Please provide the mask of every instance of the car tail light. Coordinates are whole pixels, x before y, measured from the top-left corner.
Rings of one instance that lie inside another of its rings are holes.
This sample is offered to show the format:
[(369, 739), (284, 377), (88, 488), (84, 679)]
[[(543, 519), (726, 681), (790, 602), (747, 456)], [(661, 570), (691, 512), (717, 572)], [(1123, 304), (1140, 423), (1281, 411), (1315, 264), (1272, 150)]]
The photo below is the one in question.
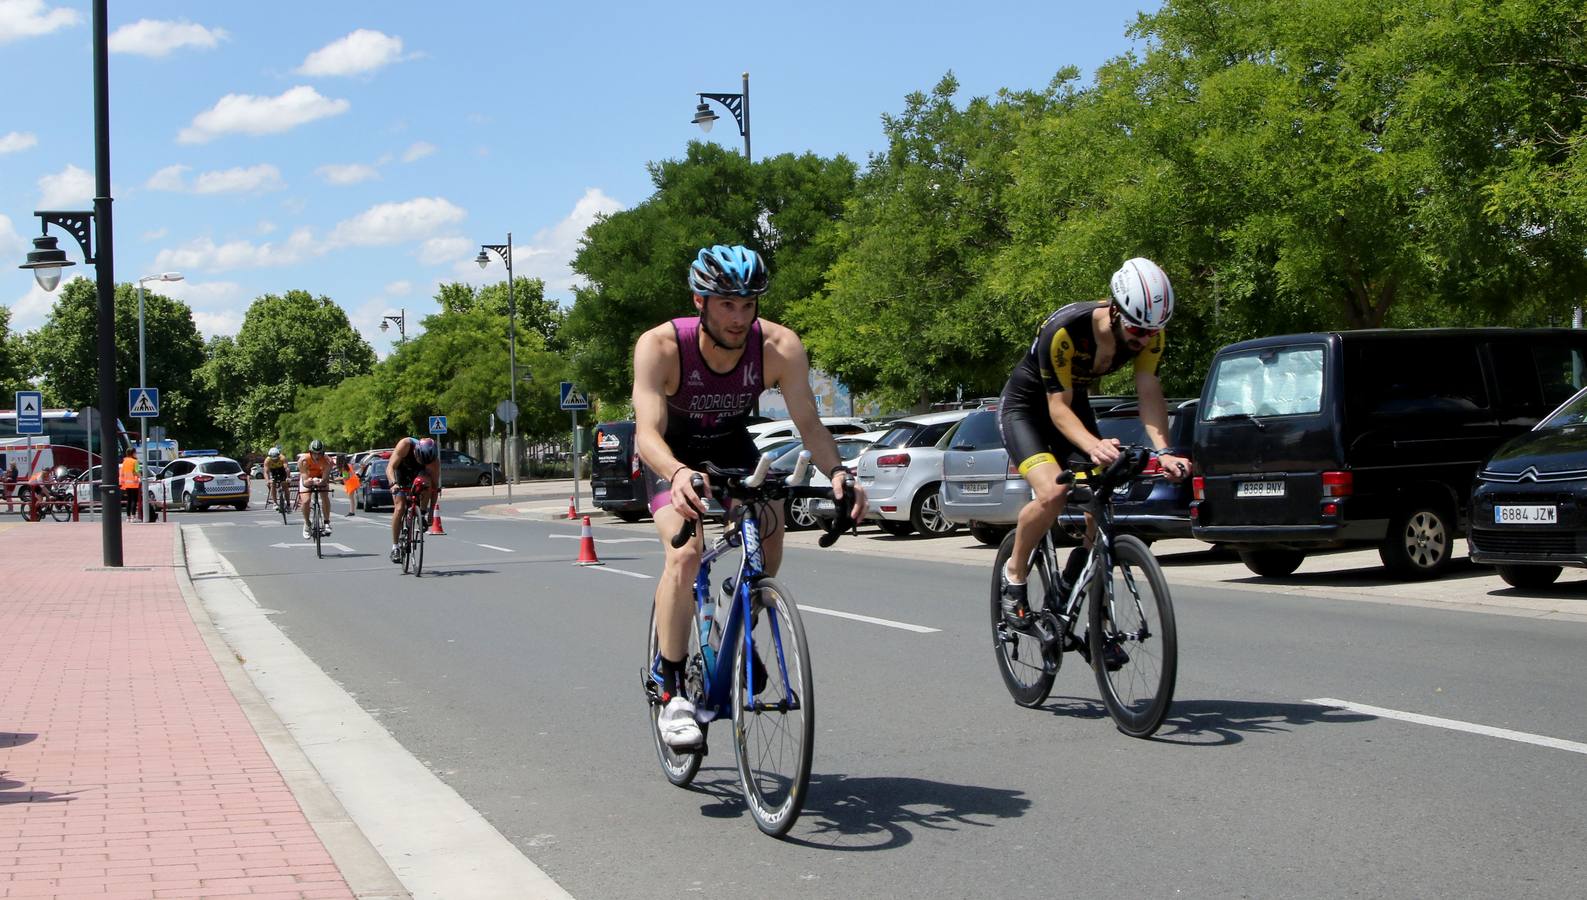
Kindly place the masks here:
[(1007, 468), (1006, 475), (1008, 479), (1015, 479), (1022, 478), (1023, 474), (1019, 470), (1018, 465), (1010, 458)]
[(907, 467), (910, 462), (910, 457), (908, 453), (894, 453), (879, 456), (876, 460), (876, 464), (878, 468), (899, 467)]
[(1322, 514), (1326, 516), (1337, 516), (1340, 508), (1336, 502), (1329, 502), (1322, 505)]
[(638, 452), (631, 454), (631, 472), (630, 474), (631, 480), (639, 480), (641, 477), (641, 461)]
[(200, 483), (206, 483), (213, 480), (213, 476), (206, 474), (199, 474), (194, 477), (194, 481)]
[(1198, 500), (1205, 500), (1205, 479), (1200, 476), (1195, 476), (1192, 480), (1193, 499)]
[(1346, 471), (1331, 471), (1322, 473), (1322, 497), (1341, 497), (1350, 496), (1353, 492), (1353, 473)]
[(1160, 475), (1164, 472), (1157, 456), (1153, 456), (1148, 459), (1147, 465), (1142, 470), (1142, 475)]

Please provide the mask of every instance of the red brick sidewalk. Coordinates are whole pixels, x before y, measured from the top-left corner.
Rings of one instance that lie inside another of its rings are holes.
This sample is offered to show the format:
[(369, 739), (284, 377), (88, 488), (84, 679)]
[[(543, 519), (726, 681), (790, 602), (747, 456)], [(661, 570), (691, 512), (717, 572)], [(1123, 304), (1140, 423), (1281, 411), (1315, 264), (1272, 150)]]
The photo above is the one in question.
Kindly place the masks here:
[(174, 571), (173, 527), (165, 524), (124, 528), (125, 570), (95, 570), (102, 557), (98, 523), (0, 525), (0, 635), (0, 897), (123, 898), (353, 898), (352, 893), (229, 689), (187, 608)]

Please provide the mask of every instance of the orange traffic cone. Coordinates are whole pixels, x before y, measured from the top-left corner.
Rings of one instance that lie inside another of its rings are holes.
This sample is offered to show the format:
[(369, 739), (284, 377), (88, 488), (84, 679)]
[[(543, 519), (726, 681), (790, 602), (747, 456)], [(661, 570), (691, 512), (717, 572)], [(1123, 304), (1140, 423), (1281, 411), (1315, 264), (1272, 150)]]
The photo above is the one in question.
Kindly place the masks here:
[(575, 564), (583, 566), (605, 565), (597, 557), (594, 539), (593, 539), (589, 516), (584, 516), (582, 525), (579, 557)]
[(568, 512), (566, 516), (567, 519), (572, 520), (579, 518), (574, 501), (573, 497), (570, 496)]
[(442, 525), (441, 517), (439, 511), (439, 497), (437, 497), (432, 511), (432, 519), (428, 535), (445, 535), (446, 533)]

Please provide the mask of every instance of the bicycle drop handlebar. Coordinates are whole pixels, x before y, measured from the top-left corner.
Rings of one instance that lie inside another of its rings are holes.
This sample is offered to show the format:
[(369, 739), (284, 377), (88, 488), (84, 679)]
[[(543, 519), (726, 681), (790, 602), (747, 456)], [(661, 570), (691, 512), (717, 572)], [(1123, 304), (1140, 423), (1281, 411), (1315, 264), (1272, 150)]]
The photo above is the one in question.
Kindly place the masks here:
[[(766, 481), (766, 475), (771, 459), (770, 455), (763, 455), (754, 472), (748, 473), (742, 470), (724, 470), (707, 463), (705, 470), (720, 480), (713, 492), (731, 499), (747, 502), (769, 501), (785, 498), (812, 498), (833, 500), (836, 514), (834, 519), (823, 525), (824, 534), (818, 539), (818, 546), (828, 548), (845, 532), (849, 531), (855, 524), (849, 505), (837, 502), (831, 487), (822, 488), (796, 485), (791, 483), (802, 479), (807, 466), (803, 464), (797, 465), (794, 472), (785, 480)], [(683, 526), (670, 542), (673, 548), (680, 548), (695, 536), (698, 526), (699, 518), (686, 519)], [(691, 479), (691, 485), (697, 495), (703, 494), (705, 487), (704, 478), (696, 473)]]

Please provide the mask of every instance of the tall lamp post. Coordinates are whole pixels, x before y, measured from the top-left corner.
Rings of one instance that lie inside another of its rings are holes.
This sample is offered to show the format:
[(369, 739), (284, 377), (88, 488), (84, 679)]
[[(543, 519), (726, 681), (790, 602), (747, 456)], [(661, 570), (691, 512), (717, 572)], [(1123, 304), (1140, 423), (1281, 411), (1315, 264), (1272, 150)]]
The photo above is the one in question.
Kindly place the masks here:
[(380, 325), (380, 329), (384, 332), (388, 331), (392, 322), (397, 325), (399, 332), (399, 343), (405, 343), (405, 308), (402, 308), (397, 315), (388, 315), (384, 316)]
[[(176, 282), (184, 280), (184, 275), (174, 272), (168, 272), (140, 277), (137, 281), (138, 317), (139, 389), (147, 388), (145, 361), (145, 319), (144, 284), (149, 281)], [(150, 511), (145, 501), (148, 495), (147, 484), (147, 474), (149, 463), (147, 421), (147, 417), (140, 417), (140, 488), (139, 507), (142, 511), (141, 522), (148, 523)]]
[(517, 412), (516, 395), (516, 313), (512, 267), (512, 237), (508, 231), (506, 245), (481, 245), (481, 250), (475, 261), (483, 270), (490, 262), (487, 251), (496, 253), (505, 263), (507, 271), (509, 310), (509, 402), (513, 415), (510, 422), (508, 439), (510, 451), (507, 475), (507, 491), (508, 503), (512, 502), (512, 487), (518, 476)]
[(711, 110), (706, 101), (714, 101), (724, 106), (734, 117), (744, 141), (744, 153), (747, 161), (751, 159), (749, 112), (749, 72), (743, 72), (743, 90), (740, 94), (726, 93), (698, 93), (700, 100), (692, 122), (701, 127), (702, 131), (709, 133), (719, 117)]
[[(52, 292), (60, 281), (60, 269), (72, 264), (56, 246), (56, 239), (48, 235), (48, 226), (55, 223), (76, 238), (87, 262), (94, 263), (98, 305), (98, 374), (101, 447), (117, 446), (117, 396), (115, 372), (113, 237), (109, 137), (107, 0), (92, 0), (92, 39), (96, 188), (92, 212), (35, 211), (43, 227), (43, 236), (34, 239), (34, 248), (21, 268), (32, 269), (41, 288)], [(123, 566), (121, 516), (102, 515), (102, 563), (107, 567)], [(118, 473), (111, 465), (102, 465), (101, 497), (108, 510), (121, 507)], [(91, 227), (98, 232), (98, 253), (93, 251)]]

